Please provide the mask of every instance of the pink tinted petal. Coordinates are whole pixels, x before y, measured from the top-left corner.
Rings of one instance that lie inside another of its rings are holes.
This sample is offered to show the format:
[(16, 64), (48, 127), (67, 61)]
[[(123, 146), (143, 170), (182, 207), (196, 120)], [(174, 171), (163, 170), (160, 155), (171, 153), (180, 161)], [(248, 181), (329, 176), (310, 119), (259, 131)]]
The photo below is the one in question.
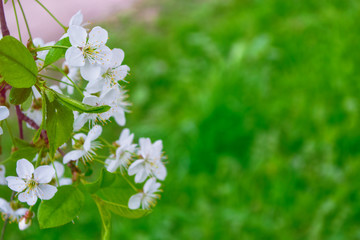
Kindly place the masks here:
[(49, 183), (55, 175), (55, 171), (53, 167), (47, 166), (41, 166), (37, 168), (36, 167), (34, 174), (34, 179), (39, 183)]
[(87, 33), (85, 29), (83, 27), (74, 25), (72, 26), (70, 26), (68, 30), (69, 39), (72, 46), (77, 47), (84, 47), (86, 43)]
[(128, 205), (129, 208), (135, 210), (133, 209), (137, 209), (140, 208), (141, 198), (142, 200), (143, 193), (138, 193), (136, 194), (131, 196), (129, 200)]
[(23, 191), (26, 187), (26, 186), (25, 182), (21, 179), (17, 177), (10, 176), (6, 178), (6, 179), (8, 183), (8, 187), (12, 190), (18, 192), (19, 192)]
[(38, 186), (37, 193), (38, 197), (43, 200), (48, 200), (52, 198), (55, 194), (57, 192), (57, 188), (54, 186), (47, 184), (41, 184)]
[(34, 173), (34, 167), (28, 160), (24, 159), (21, 159), (17, 161), (17, 164), (16, 171), (19, 177), (24, 179), (28, 179), (32, 178), (32, 174)]
[(72, 47), (68, 48), (65, 54), (65, 58), (69, 65), (69, 66), (76, 67), (81, 67), (85, 65), (85, 60), (84, 56), (82, 52), (79, 48), (75, 47)]
[(97, 26), (93, 28), (89, 34), (89, 37), (88, 44), (92, 46), (97, 46), (106, 44), (108, 38), (108, 34), (106, 30), (98, 26)]

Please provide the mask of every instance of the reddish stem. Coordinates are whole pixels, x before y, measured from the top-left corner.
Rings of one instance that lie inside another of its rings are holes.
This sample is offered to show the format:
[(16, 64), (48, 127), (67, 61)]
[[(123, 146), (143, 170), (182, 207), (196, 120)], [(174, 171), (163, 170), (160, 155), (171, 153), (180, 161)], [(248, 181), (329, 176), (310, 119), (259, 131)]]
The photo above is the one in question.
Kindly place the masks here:
[(10, 35), (9, 29), (8, 29), (6, 21), (4, 9), (3, 2), (4, 1), (0, 0), (0, 17), (1, 27), (2, 35), (5, 36)]

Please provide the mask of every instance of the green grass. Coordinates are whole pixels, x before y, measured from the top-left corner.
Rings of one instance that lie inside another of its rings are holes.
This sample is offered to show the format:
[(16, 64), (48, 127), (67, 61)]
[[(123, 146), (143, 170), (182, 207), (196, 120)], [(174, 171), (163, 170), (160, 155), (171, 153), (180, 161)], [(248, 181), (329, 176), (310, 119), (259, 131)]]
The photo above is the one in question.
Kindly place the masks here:
[[(132, 113), (127, 115), (127, 125), (137, 137), (148, 136), (153, 140), (162, 139), (168, 158), (168, 176), (165, 182), (162, 198), (152, 214), (138, 221), (113, 217), (113, 239), (360, 239), (360, 114), (359, 110), (360, 74), (360, 27), (360, 2), (339, 0), (297, 1), (279, 0), (259, 1), (245, 1), (228, 0), (216, 1), (185, 0), (179, 1), (148, 3), (105, 24), (110, 34), (110, 46), (123, 48), (126, 54), (125, 63), (131, 67), (131, 75), (128, 79)], [(100, 220), (93, 203), (89, 202), (75, 225), (69, 224), (59, 229), (39, 232), (36, 225), (19, 236), (12, 225), (12, 238), (39, 239), (47, 234), (53, 239), (99, 239)], [(105, 131), (109, 138), (116, 139), (121, 130), (115, 130), (115, 125), (108, 125)]]

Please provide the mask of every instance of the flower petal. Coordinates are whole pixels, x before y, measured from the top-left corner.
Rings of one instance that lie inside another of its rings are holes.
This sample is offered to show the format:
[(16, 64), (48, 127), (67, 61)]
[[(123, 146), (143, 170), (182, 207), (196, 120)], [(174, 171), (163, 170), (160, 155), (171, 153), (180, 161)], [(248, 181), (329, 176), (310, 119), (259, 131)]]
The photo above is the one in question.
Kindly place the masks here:
[(59, 182), (60, 186), (69, 185), (73, 184), (72, 183), (72, 179), (70, 178), (62, 178), (58, 180), (60, 181)]
[(34, 179), (39, 183), (48, 183), (54, 178), (55, 174), (55, 169), (51, 166), (41, 166), (37, 168), (36, 168), (34, 172)]
[(143, 193), (138, 193), (136, 194), (131, 196), (129, 200), (128, 205), (129, 208), (134, 210), (135, 209), (141, 208), (140, 207), (141, 200), (143, 196)]
[(106, 44), (108, 37), (108, 32), (104, 29), (98, 26), (97, 26), (93, 28), (89, 34), (89, 37), (88, 44), (92, 46), (97, 46)]
[(148, 175), (145, 168), (141, 169), (135, 176), (135, 182), (137, 183), (141, 183), (145, 181), (148, 176)]
[(124, 51), (122, 49), (114, 48), (112, 51), (112, 58), (111, 63), (112, 67), (116, 67), (120, 66), (124, 58)]
[(83, 47), (86, 45), (86, 41), (87, 35), (86, 29), (80, 26), (72, 25), (74, 26), (70, 26), (68, 30), (69, 39), (72, 46), (77, 47)]
[(9, 201), (8, 203), (5, 199), (1, 198), (0, 199), (0, 210), (2, 213), (9, 214), (13, 211), (12, 210)]
[(98, 125), (95, 125), (89, 132), (84, 143), (84, 149), (85, 151), (89, 151), (91, 147), (91, 142), (96, 139), (101, 135), (102, 131), (102, 127)]
[(55, 194), (57, 192), (57, 188), (54, 186), (47, 184), (40, 184), (37, 189), (37, 194), (40, 199), (44, 200), (48, 200), (52, 198)]
[(80, 10), (74, 15), (73, 15), (71, 19), (70, 18), (69, 26), (73, 26), (74, 25), (80, 26), (82, 24), (83, 20), (83, 13), (82, 15), (81, 10)]
[(63, 159), (63, 163), (66, 164), (71, 161), (73, 160), (73, 161), (77, 160), (82, 157), (85, 153), (83, 150), (74, 150), (72, 151), (71, 151), (65, 155)]
[(158, 191), (161, 185), (160, 183), (157, 183), (155, 178), (150, 178), (149, 181), (148, 179), (144, 185), (143, 189), (145, 194), (151, 194)]
[(112, 173), (116, 171), (119, 166), (119, 161), (117, 160), (111, 160), (109, 159), (104, 162), (108, 165), (106, 167), (107, 171), (112, 172)]
[(9, 188), (14, 191), (19, 192), (23, 191), (26, 187), (26, 186), (25, 182), (21, 179), (17, 177), (10, 176), (6, 178), (8, 185)]
[(8, 118), (9, 114), (9, 112), (8, 108), (4, 106), (0, 106), (0, 121), (4, 120), (4, 119)]
[(155, 166), (152, 170), (152, 171), (156, 178), (163, 181), (166, 177), (167, 173), (167, 171), (164, 165), (161, 161), (160, 159), (155, 165)]
[[(58, 178), (61, 178), (64, 174), (65, 169), (63, 164), (59, 163), (58, 161), (54, 161), (55, 170)], [(53, 167), (52, 165), (49, 166)]]
[(129, 177), (130, 176), (131, 176), (135, 174), (140, 171), (140, 170), (144, 168), (144, 164), (143, 166), (144, 160), (142, 159), (138, 160), (137, 160), (131, 164), (128, 170)]
[(91, 116), (87, 113), (83, 113), (79, 115), (75, 120), (73, 125), (74, 131), (77, 131), (81, 129), (84, 125), (90, 118), (88, 117)]
[(76, 67), (83, 67), (85, 64), (85, 59), (83, 54), (80, 49), (79, 49), (76, 47), (72, 47), (68, 48), (65, 54), (65, 58), (69, 65), (69, 66)]
[(31, 206), (35, 204), (37, 200), (37, 197), (34, 190), (29, 190), (19, 194), (18, 197), (19, 201), (23, 202), (27, 202), (27, 204)]
[(16, 171), (19, 177), (23, 179), (31, 179), (34, 172), (34, 166), (27, 160), (23, 158), (23, 159), (18, 160), (17, 163)]
[(90, 63), (87, 59), (85, 62), (85, 63), (80, 69), (81, 76), (86, 80), (89, 81), (95, 80), (100, 76), (101, 68), (98, 64), (94, 63)]

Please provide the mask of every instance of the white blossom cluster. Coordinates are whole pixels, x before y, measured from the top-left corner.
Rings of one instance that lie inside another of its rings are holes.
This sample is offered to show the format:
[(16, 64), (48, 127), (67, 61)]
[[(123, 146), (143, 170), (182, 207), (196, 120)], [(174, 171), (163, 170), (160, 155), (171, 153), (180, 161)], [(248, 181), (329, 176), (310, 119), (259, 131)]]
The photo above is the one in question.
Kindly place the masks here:
[[(57, 161), (51, 162), (48, 154), (38, 155), (33, 159), (18, 159), (16, 167), (17, 176), (5, 176), (5, 167), (0, 164), (0, 185), (6, 185), (16, 193), (15, 197), (22, 203), (27, 203), (31, 207), (35, 205), (38, 199), (43, 200), (48, 200), (54, 197), (59, 186), (72, 184), (72, 178), (66, 177), (64, 165), (71, 164), (77, 166), (82, 163), (85, 165), (90, 163), (97, 158), (97, 149), (102, 148), (110, 148), (110, 155), (103, 162), (105, 168), (111, 173), (118, 172), (134, 179), (134, 183), (144, 183), (143, 188), (129, 198), (128, 205), (129, 209), (149, 209), (155, 205), (159, 195), (161, 185), (158, 181), (163, 181), (167, 174), (163, 160), (164, 158), (162, 140), (157, 140), (153, 144), (149, 138), (140, 138), (138, 144), (134, 142), (134, 134), (127, 128), (123, 129), (118, 140), (111, 145), (107, 144), (101, 138), (104, 123), (113, 118), (119, 126), (124, 126), (126, 122), (125, 114), (130, 104), (126, 101), (127, 96), (126, 91), (120, 84), (128, 74), (130, 68), (126, 65), (122, 65), (124, 58), (124, 52), (120, 49), (111, 49), (106, 45), (108, 38), (108, 32), (99, 26), (89, 29), (84, 28), (83, 17), (80, 11), (70, 19), (68, 30), (61, 38), (69, 37), (71, 45), (65, 52), (65, 61), (62, 66), (64, 74), (59, 85), (49, 87), (59, 93), (70, 95), (74, 94), (74, 85), (84, 79), (86, 84), (84, 88), (82, 103), (92, 106), (100, 106), (105, 105), (110, 106), (110, 110), (103, 113), (82, 113), (74, 112), (74, 133), (71, 140), (71, 149), (63, 156), (57, 151), (55, 158), (62, 158), (62, 163)], [(12, 201), (8, 202), (0, 197), (0, 208), (3, 218), (18, 222), (21, 230), (25, 229), (30, 225), (28, 217), (24, 217), (30, 210)], [(37, 88), (33, 87), (33, 97), (31, 106), (23, 113), (40, 126), (43, 120), (42, 97)], [(44, 71), (44, 61), (49, 50), (37, 51), (36, 65), (39, 71)], [(46, 43), (39, 38), (35, 38), (32, 43), (36, 49), (55, 45), (55, 41)], [(0, 122), (9, 116), (8, 107), (0, 106)], [(36, 167), (29, 160), (38, 163), (40, 158), (40, 166)], [(4, 133), (0, 126), (0, 135)], [(86, 130), (87, 122), (90, 130)], [(30, 128), (34, 128), (30, 124), (26, 124)]]

